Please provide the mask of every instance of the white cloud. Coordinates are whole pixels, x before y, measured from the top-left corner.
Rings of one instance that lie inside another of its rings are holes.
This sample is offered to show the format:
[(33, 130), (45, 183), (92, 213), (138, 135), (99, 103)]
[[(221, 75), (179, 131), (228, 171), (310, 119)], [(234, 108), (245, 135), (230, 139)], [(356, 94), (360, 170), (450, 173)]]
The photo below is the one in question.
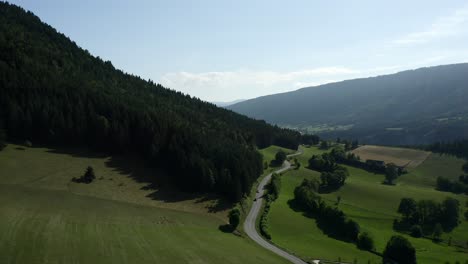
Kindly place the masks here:
[(441, 17), (434, 22), (428, 29), (418, 32), (413, 32), (393, 41), (393, 44), (403, 46), (415, 44), (425, 43), (437, 39), (457, 35), (465, 31), (467, 26), (465, 22), (468, 22), (468, 6), (464, 6), (464, 7), (457, 10), (452, 14), (448, 16)]
[(176, 72), (164, 74), (159, 80), (162, 85), (174, 89), (187, 93), (205, 100), (214, 101), (227, 101), (239, 98), (251, 98), (263, 95), (290, 91), (291, 89), (309, 86), (313, 84), (317, 85), (329, 82), (330, 78), (337, 79), (343, 79), (355, 77), (362, 72), (358, 70), (344, 67), (321, 67), (317, 68), (286, 72), (264, 71), (253, 71), (245, 70), (218, 72), (190, 73), (191, 72)]

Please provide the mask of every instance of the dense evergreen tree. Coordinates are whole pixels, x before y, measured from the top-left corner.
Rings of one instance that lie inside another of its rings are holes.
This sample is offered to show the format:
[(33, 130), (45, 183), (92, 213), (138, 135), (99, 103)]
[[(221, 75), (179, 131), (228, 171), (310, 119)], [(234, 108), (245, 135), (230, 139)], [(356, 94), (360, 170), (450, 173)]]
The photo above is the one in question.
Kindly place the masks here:
[(68, 146), (87, 145), (101, 151), (112, 153), (137, 153), (156, 166), (165, 166), (173, 174), (172, 181), (186, 191), (208, 191), (223, 194), (235, 201), (239, 200), (250, 188), (263, 169), (262, 156), (255, 150), (273, 144), (296, 150), (301, 137), (299, 133), (269, 125), (262, 121), (254, 120), (162, 86), (114, 68), (111, 62), (94, 57), (51, 27), (43, 23), (35, 15), (16, 6), (0, 2), (0, 116), (7, 136), (13, 140), (29, 140), (33, 142)]
[(458, 157), (468, 159), (468, 139), (464, 139), (462, 140), (458, 140), (450, 142), (439, 142), (423, 147), (425, 149), (434, 152), (454, 155)]
[(315, 145), (319, 144), (320, 140), (320, 137), (316, 135), (312, 135), (306, 134), (301, 136), (301, 143), (307, 145)]

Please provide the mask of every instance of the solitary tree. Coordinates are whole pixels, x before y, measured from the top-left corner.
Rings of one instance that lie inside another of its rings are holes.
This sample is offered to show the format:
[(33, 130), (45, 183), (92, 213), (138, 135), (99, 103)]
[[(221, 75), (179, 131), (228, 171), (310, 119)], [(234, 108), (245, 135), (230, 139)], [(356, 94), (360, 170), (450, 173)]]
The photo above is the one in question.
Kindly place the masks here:
[(416, 264), (416, 256), (415, 249), (407, 239), (399, 235), (395, 235), (389, 240), (383, 253), (383, 260), (384, 264), (390, 263), (407, 264)]
[(396, 180), (399, 175), (398, 174), (398, 167), (394, 164), (392, 163), (388, 163), (386, 167), (385, 172), (386, 183), (389, 184), (393, 184), (395, 180)]
[(236, 208), (234, 209), (232, 209), (229, 213), (229, 223), (233, 231), (234, 230), (235, 230), (239, 224), (240, 222), (240, 211)]

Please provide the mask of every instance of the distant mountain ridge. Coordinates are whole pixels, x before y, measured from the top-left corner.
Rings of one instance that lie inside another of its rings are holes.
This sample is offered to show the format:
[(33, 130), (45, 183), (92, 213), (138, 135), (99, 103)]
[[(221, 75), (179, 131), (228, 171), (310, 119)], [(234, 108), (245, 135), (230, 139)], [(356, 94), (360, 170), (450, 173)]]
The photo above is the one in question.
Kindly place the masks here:
[(238, 103), (245, 101), (247, 99), (238, 99), (238, 100), (223, 102), (217, 101), (211, 102), (214, 104), (219, 107), (225, 107)]
[(382, 76), (349, 80), (312, 87), (304, 88), (291, 92), (265, 96), (249, 100), (229, 106), (228, 108), (245, 115), (283, 126), (297, 129), (303, 132), (316, 133), (329, 138), (339, 137), (359, 139), (363, 142), (394, 145), (421, 144), (444, 140), (450, 140), (468, 137), (468, 63), (461, 63), (410, 70)]

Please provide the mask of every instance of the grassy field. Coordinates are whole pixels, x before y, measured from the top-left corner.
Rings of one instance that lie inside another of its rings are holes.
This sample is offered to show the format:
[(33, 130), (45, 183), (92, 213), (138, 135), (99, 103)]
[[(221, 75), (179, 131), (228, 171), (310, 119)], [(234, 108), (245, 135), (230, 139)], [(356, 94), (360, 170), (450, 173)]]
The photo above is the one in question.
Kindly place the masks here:
[[(131, 158), (98, 156), (85, 151), (61, 151), (44, 148), (24, 148), (14, 145), (10, 145), (0, 153), (0, 257), (0, 263), (286, 263), (283, 259), (265, 250), (248, 239), (219, 231), (218, 227), (225, 223), (226, 205), (215, 199), (162, 190), (165, 186), (164, 175)], [(81, 176), (88, 165), (93, 165), (97, 179), (91, 184), (79, 184), (69, 182), (72, 177)], [(145, 180), (150, 177), (162, 179), (151, 185)]]
[(430, 152), (412, 149), (402, 148), (389, 147), (369, 145), (365, 145), (358, 148), (352, 151), (352, 152), (360, 157), (363, 162), (369, 159), (374, 160), (379, 160), (384, 161), (388, 164), (389, 163), (393, 163), (398, 166), (410, 168), (415, 168), (421, 164), (430, 154)]
[(272, 145), (273, 146), (267, 147), (269, 148), (260, 149), (259, 151), (263, 156), (263, 160), (270, 164), (271, 161), (275, 159), (275, 157), (276, 153), (280, 151), (280, 150), (285, 152), (287, 154), (291, 154), (296, 152), (297, 151), (293, 150)]
[[(399, 178), (395, 187), (381, 184), (384, 179), (383, 175), (369, 173), (364, 170), (348, 167), (351, 175), (347, 180), (345, 185), (338, 192), (322, 195), (325, 200), (331, 205), (336, 204), (337, 196), (341, 196), (341, 202), (339, 206), (349, 217), (355, 220), (361, 225), (361, 229), (372, 233), (376, 243), (377, 251), (382, 252), (388, 239), (395, 233), (392, 228), (393, 219), (398, 217), (396, 211), (401, 197), (412, 197), (416, 199), (433, 199), (439, 201), (449, 196), (459, 199), (463, 207), (467, 199), (465, 195), (455, 195), (434, 190), (435, 179), (440, 175), (455, 179), (461, 172), (461, 165), (464, 161), (451, 157), (432, 154), (420, 166)], [(340, 257), (344, 261), (352, 262), (356, 259), (360, 263), (381, 263), (381, 259), (373, 254), (358, 250), (355, 245), (330, 238), (325, 235), (317, 227), (314, 219), (307, 218), (300, 212), (296, 212), (290, 208), (288, 201), (294, 197), (293, 190), (304, 178), (319, 177), (319, 173), (305, 168), (309, 157), (320, 152), (316, 147), (303, 149), (305, 154), (298, 158), (302, 165), (301, 169), (288, 172), (282, 178), (282, 187), (279, 199), (273, 203), (270, 212), (270, 228), (273, 242), (305, 258), (318, 258), (336, 260)], [(452, 237), (452, 241), (465, 246), (468, 239), (468, 222), (462, 219), (462, 223), (451, 233), (443, 235), (445, 242), (437, 244), (427, 239), (417, 239), (408, 237), (417, 250), (418, 263), (439, 263), (460, 261), (464, 263), (468, 258), (468, 253), (463, 253), (466, 249), (446, 246), (448, 237)]]

